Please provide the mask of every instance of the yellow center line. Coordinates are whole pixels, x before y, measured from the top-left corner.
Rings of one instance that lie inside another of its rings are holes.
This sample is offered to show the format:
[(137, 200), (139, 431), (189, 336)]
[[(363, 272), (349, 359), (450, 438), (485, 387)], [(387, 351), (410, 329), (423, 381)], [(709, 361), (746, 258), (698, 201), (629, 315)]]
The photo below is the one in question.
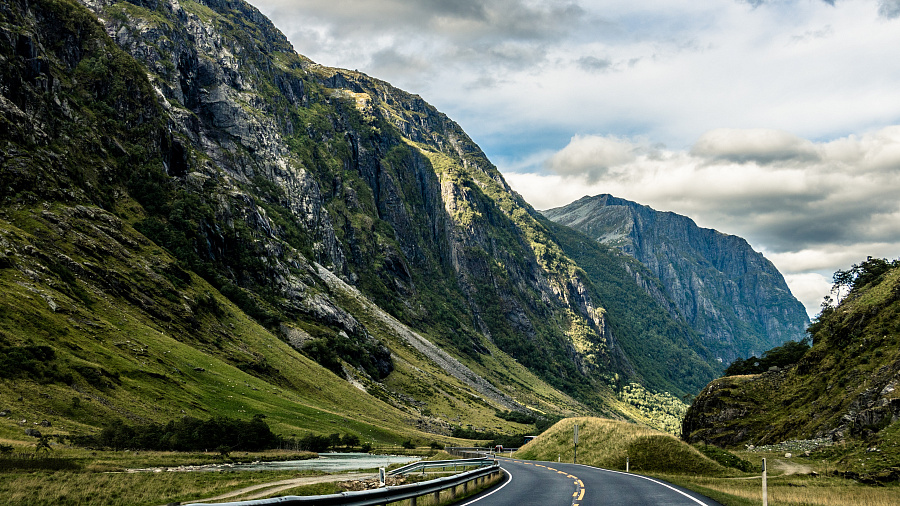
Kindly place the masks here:
[(585, 493), (585, 489), (583, 488), (580, 489), (580, 494), (577, 500), (579, 501), (583, 499)]

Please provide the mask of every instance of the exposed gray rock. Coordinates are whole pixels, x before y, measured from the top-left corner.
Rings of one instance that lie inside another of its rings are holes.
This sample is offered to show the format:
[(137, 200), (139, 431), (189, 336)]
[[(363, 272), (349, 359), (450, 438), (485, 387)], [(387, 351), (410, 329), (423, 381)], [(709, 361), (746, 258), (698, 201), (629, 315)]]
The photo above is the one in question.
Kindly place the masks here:
[(689, 218), (669, 212), (660, 212), (636, 203), (608, 195), (599, 195), (594, 197), (584, 197), (566, 206), (543, 211), (544, 215), (556, 222), (576, 229), (601, 243), (617, 248), (640, 261), (660, 280), (665, 290), (664, 294), (656, 293), (654, 284), (638, 278), (638, 282), (664, 306), (672, 306), (703, 337), (703, 344), (726, 363), (752, 355), (758, 355), (789, 340), (803, 339), (809, 321), (803, 305), (793, 297), (782, 276), (771, 262), (758, 253), (742, 238), (699, 227)]

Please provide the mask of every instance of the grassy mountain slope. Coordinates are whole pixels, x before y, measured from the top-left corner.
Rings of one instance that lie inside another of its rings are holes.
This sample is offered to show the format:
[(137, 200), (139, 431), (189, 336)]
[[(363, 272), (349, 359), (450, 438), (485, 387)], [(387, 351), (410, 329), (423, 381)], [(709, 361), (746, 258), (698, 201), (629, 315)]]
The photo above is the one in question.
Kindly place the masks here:
[[(380, 379), (390, 372), (388, 360), (368, 361), (382, 346), (368, 338), (369, 330), (342, 317), (338, 323), (313, 295), (321, 284), (297, 270), (299, 256), (325, 266), (403, 322), (472, 363), (479, 363), (493, 344), (535, 372), (542, 379), (600, 410), (605, 408), (596, 391), (609, 392), (607, 378), (630, 367), (622, 352), (609, 346), (601, 315), (579, 289), (580, 281), (571, 275), (574, 267), (529, 216), (530, 208), (514, 195), (477, 146), (454, 123), (417, 97), (360, 74), (321, 67), (295, 54), (283, 37), (244, 2), (211, 2), (146, 6), (123, 3), (95, 6), (119, 44), (147, 66), (151, 79), (171, 104), (184, 155), (169, 165), (170, 179), (135, 197), (150, 214), (135, 226), (170, 251), (268, 328), (290, 324), (312, 336), (302, 348), (323, 363), (334, 362), (327, 349), (347, 348), (341, 357)], [(347, 338), (330, 336), (328, 329), (345, 332)], [(181, 205), (194, 199), (201, 205)]]
[[(814, 345), (795, 365), (785, 369), (754, 375), (724, 377), (713, 382), (697, 397), (684, 420), (684, 436), (690, 441), (706, 441), (724, 446), (769, 444), (792, 439), (826, 438), (840, 444), (823, 452), (848, 455), (844, 465), (856, 472), (874, 472), (896, 466), (900, 453), (897, 439), (900, 398), (897, 389), (900, 375), (900, 265), (882, 260), (870, 259), (851, 270), (846, 282), (850, 293), (835, 307), (827, 306), (809, 329)], [(856, 458), (870, 448), (878, 448), (872, 455)]]
[[(174, 118), (158, 102), (143, 68), (114, 44), (89, 12), (73, 2), (61, 1), (4, 4), (2, 31), (4, 65), (2, 113), (3, 141), (0, 277), (3, 287), (0, 328), (3, 355), (0, 403), (9, 416), (0, 419), (4, 436), (21, 439), (23, 427), (45, 418), (62, 433), (92, 430), (109, 419), (166, 421), (186, 414), (202, 418), (222, 414), (245, 418), (265, 413), (276, 432), (285, 435), (302, 430), (355, 433), (372, 442), (445, 439), (453, 420), (502, 431), (523, 431), (527, 427), (494, 417), (494, 410), (518, 406), (504, 391), (488, 399), (476, 379), (455, 376), (406, 344), (396, 343), (392, 352), (391, 370), (383, 384), (372, 379), (379, 372), (348, 356), (331, 363), (339, 376), (297, 352), (315, 334), (340, 339), (356, 329), (363, 345), (394, 340), (401, 324), (358, 331), (359, 320), (379, 313), (348, 305), (358, 319), (333, 302), (348, 297), (343, 289), (330, 287), (319, 275), (318, 267), (300, 255), (290, 258), (295, 275), (308, 283), (311, 317), (264, 328), (274, 310), (265, 297), (203, 269), (210, 264), (192, 261), (190, 237), (205, 225), (197, 217), (212, 212), (205, 195), (189, 193), (191, 185), (207, 186), (199, 175), (178, 187), (161, 169), (177, 172), (178, 164), (191, 160), (191, 145), (165, 126)], [(504, 365), (503, 380), (514, 388), (522, 406), (553, 412), (585, 409), (580, 404), (538, 380), (522, 366), (502, 357), (495, 360)], [(267, 260), (246, 255), (248, 243), (226, 235), (220, 245), (232, 261), (265, 264)], [(230, 233), (249, 233), (249, 227), (234, 220)], [(197, 269), (217, 285), (190, 271)], [(158, 238), (156, 244), (138, 230)]]
[[(4, 365), (0, 399), (17, 419), (53, 418), (53, 424), (86, 431), (113, 417), (161, 421), (187, 414), (194, 416), (266, 414), (279, 432), (310, 430), (326, 434), (340, 427), (375, 441), (445, 438), (457, 424), (504, 432), (523, 432), (530, 427), (499, 418), (497, 411), (575, 414), (599, 413), (656, 423), (647, 400), (664, 391), (691, 392), (706, 373), (692, 352), (674, 352), (670, 346), (691, 345), (679, 328), (658, 320), (645, 327), (617, 301), (631, 297), (615, 293), (620, 271), (580, 268), (555, 236), (562, 235), (517, 195), (462, 128), (419, 98), (363, 74), (320, 66), (297, 54), (280, 32), (253, 7), (239, 0), (94, 2), (17, 0), (0, 5), (0, 143), (0, 210), (3, 300), (0, 345), (10, 360), (29, 364), (21, 371)], [(9, 435), (23, 432), (12, 416), (0, 422)]]

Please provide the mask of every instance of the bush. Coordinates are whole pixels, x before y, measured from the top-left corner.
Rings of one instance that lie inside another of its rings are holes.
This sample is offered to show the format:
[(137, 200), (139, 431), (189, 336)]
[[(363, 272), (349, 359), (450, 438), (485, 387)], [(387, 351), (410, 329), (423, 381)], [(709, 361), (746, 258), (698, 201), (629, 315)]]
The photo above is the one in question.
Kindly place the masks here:
[(797, 363), (811, 347), (806, 339), (798, 342), (794, 341), (785, 342), (782, 346), (776, 347), (765, 352), (762, 358), (757, 358), (755, 355), (745, 360), (737, 359), (724, 371), (724, 376), (729, 376), (749, 374), (757, 374), (767, 371), (774, 366), (783, 368)]
[(755, 466), (750, 462), (740, 458), (732, 453), (718, 447), (709, 445), (694, 445), (696, 449), (708, 457), (724, 466), (734, 468), (744, 472), (751, 472), (755, 470)]
[(656, 435), (638, 437), (630, 443), (627, 450), (631, 469), (635, 471), (658, 472), (685, 474), (689, 473), (704, 474), (714, 474), (722, 469), (715, 463), (704, 458), (690, 446), (670, 436)]

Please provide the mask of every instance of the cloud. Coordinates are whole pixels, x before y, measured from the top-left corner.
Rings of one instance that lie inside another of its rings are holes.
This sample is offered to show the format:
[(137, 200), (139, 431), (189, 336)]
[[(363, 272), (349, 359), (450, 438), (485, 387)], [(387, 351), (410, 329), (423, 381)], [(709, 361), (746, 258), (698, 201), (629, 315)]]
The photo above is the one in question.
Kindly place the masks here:
[(760, 129), (743, 130), (722, 128), (705, 133), (698, 140), (691, 149), (691, 155), (722, 161), (729, 161), (737, 163), (746, 163), (753, 162), (761, 164), (767, 164), (791, 160), (802, 161), (813, 161), (819, 158), (813, 143), (783, 131)]
[(791, 290), (792, 294), (802, 303), (807, 310), (808, 315), (812, 320), (818, 313), (825, 296), (830, 292), (832, 284), (831, 278), (819, 273), (803, 273), (799, 274), (788, 274), (784, 275), (786, 282)]
[[(769, 4), (774, 3), (770, 0), (738, 0), (750, 5), (755, 8), (762, 6), (764, 4)], [(835, 0), (822, 0), (822, 2), (828, 5), (833, 6), (835, 5)], [(887, 1), (883, 0), (881, 1)]]
[(900, 0), (880, 0), (879, 5), (878, 14), (882, 17), (888, 19), (894, 19), (900, 17)]
[(612, 61), (608, 59), (591, 56), (585, 56), (578, 59), (577, 63), (580, 68), (589, 72), (603, 72), (611, 69), (612, 65)]
[(636, 153), (640, 148), (628, 141), (609, 137), (585, 136), (575, 136), (567, 146), (547, 160), (546, 165), (551, 171), (563, 175), (582, 175), (591, 183), (609, 174), (610, 170), (636, 160)]

